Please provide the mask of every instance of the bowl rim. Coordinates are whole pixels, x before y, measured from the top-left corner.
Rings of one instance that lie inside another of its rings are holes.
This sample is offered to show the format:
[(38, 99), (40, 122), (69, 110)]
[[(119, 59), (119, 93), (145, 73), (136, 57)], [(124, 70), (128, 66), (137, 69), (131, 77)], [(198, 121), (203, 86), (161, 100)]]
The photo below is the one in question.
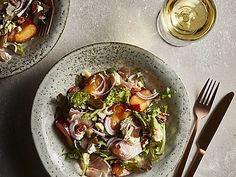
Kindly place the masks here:
[(0, 79), (2, 79), (14, 76), (15, 75), (19, 74), (25, 71), (34, 66), (41, 61), (51, 52), (58, 42), (62, 35), (64, 31), (67, 21), (69, 15), (70, 5), (70, 1), (66, 1), (68, 4), (66, 8), (66, 15), (65, 13), (64, 17), (65, 15), (64, 22), (62, 25), (62, 30), (60, 31), (58, 36), (54, 43), (55, 44), (52, 44), (49, 50), (45, 53), (39, 57), (37, 57), (33, 63), (28, 64), (23, 67), (22, 68), (24, 69), (18, 68), (16, 69), (7, 74), (0, 75)]
[(183, 81), (182, 80), (172, 68), (163, 60), (157, 56), (147, 50), (135, 45), (127, 43), (119, 42), (96, 42), (98, 43), (94, 43), (83, 46), (73, 50), (65, 55), (54, 64), (45, 75), (38, 88), (35, 95), (33, 102), (31, 113), (31, 132), (33, 139), (34, 144), (36, 148), (38, 154), (43, 165), (47, 172), (51, 175), (55, 175), (55, 173), (52, 173), (48, 170), (46, 160), (42, 158), (41, 151), (40, 147), (39, 146), (39, 142), (36, 141), (37, 137), (37, 134), (33, 131), (32, 127), (33, 123), (34, 111), (33, 112), (35, 105), (36, 107), (37, 98), (39, 94), (40, 89), (43, 89), (44, 85), (43, 85), (49, 75), (54, 72), (53, 69), (57, 65), (67, 59), (67, 57), (78, 51), (95, 46), (99, 46), (104, 45), (104, 46), (111, 45), (121, 45), (135, 48), (139, 50), (141, 50), (148, 53), (148, 55), (152, 56), (152, 58), (156, 60), (157, 58), (164, 65), (174, 73), (177, 78), (181, 83), (183, 87), (184, 93), (186, 96), (186, 117), (188, 116), (189, 118), (188, 123), (188, 127), (187, 131), (186, 136), (183, 140), (183, 146), (181, 150), (181, 152), (176, 155), (177, 159), (175, 164), (173, 162), (166, 175), (167, 176), (173, 172), (179, 161), (182, 158), (183, 154), (191, 133), (191, 127), (193, 120), (191, 115), (190, 106), (189, 95), (185, 85)]

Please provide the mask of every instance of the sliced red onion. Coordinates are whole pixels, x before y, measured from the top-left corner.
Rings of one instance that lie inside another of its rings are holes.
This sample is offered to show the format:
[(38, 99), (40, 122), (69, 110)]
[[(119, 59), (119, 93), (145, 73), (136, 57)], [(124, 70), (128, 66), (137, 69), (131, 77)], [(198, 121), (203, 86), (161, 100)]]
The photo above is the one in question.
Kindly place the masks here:
[(71, 123), (69, 127), (69, 130), (72, 137), (77, 140), (81, 140), (83, 137), (85, 133), (85, 131), (81, 132), (79, 133), (81, 134), (76, 134), (75, 131), (75, 126), (79, 124), (78, 121), (75, 121)]
[(108, 115), (105, 119), (105, 121), (104, 125), (106, 130), (108, 134), (112, 135), (116, 135), (114, 134), (116, 133), (111, 127), (110, 117)]
[(77, 121), (79, 125), (80, 124), (84, 124), (88, 127), (90, 127), (94, 124), (93, 123), (91, 120), (82, 120), (81, 117), (82, 115), (86, 113), (87, 112), (81, 112), (83, 111), (76, 110), (72, 108), (71, 108), (69, 112), (69, 116), (68, 120), (67, 118), (68, 122), (73, 123), (71, 122)]
[(132, 74), (132, 75), (128, 77), (128, 81), (130, 82), (134, 82), (134, 80), (133, 80), (136, 76), (136, 74)]
[[(105, 95), (111, 91), (111, 89), (113, 89), (115, 85), (116, 81), (115, 83), (115, 80), (114, 80), (111, 87), (105, 92), (102, 93), (98, 92), (94, 91), (96, 92), (91, 92), (96, 95), (101, 96)], [(106, 81), (104, 84), (104, 89), (106, 86)]]
[(140, 88), (137, 84), (135, 86), (135, 83), (126, 82), (125, 80), (121, 79), (121, 86), (123, 86), (131, 90), (131, 89), (140, 90), (141, 90), (141, 86)]
[(118, 141), (121, 141), (122, 139), (123, 138), (113, 137), (111, 138), (107, 141), (107, 148), (109, 149), (112, 144)]
[(16, 11), (20, 11), (22, 8), (25, 2), (25, 0), (20, 0), (20, 4), (18, 6), (15, 10)]
[(105, 78), (101, 73), (97, 74), (100, 76), (102, 80), (98, 87), (95, 89), (96, 90), (91, 93), (95, 95), (100, 95), (104, 93), (106, 88), (106, 83)]
[(106, 135), (106, 134), (96, 130), (93, 128), (92, 129), (94, 132), (95, 133), (98, 135), (102, 136), (103, 137), (107, 136)]
[(148, 96), (141, 94), (143, 93), (137, 92), (136, 95), (142, 99), (146, 100), (150, 100), (153, 99), (159, 95), (159, 93), (158, 92), (154, 92), (154, 93)]
[(67, 120), (70, 122), (72, 122), (76, 120), (79, 120), (81, 117), (85, 112), (82, 112), (78, 110), (76, 110), (72, 108), (71, 108), (69, 112), (69, 117), (71, 118)]
[(19, 17), (23, 15), (28, 8), (32, 2), (34, 0), (29, 0), (26, 6), (24, 6), (26, 7), (21, 10), (23, 11), (21, 11), (16, 15)]
[(113, 89), (115, 85), (115, 81), (113, 81), (112, 85), (107, 91), (102, 94), (102, 96), (107, 94), (108, 93)]
[[(98, 74), (102, 79), (101, 83), (99, 85), (95, 90), (98, 91), (102, 88), (102, 90), (106, 88), (104, 88), (105, 78), (101, 73)], [(102, 87), (103, 87), (103, 88)]]

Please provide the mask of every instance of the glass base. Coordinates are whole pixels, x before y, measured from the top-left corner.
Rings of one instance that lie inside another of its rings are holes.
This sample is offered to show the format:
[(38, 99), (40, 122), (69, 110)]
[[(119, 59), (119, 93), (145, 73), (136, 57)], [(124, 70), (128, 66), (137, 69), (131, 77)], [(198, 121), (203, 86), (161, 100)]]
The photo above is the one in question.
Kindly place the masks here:
[(191, 41), (185, 41), (177, 38), (172, 35), (165, 24), (162, 13), (162, 12), (161, 10), (158, 14), (157, 19), (157, 30), (162, 39), (169, 44), (173, 46), (179, 47), (183, 47), (188, 45), (192, 43)]

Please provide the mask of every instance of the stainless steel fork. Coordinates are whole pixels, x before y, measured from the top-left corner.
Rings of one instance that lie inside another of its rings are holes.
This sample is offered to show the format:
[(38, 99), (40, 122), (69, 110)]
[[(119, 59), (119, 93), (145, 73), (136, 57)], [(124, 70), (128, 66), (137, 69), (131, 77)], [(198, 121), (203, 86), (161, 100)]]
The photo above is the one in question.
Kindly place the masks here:
[(41, 36), (43, 36), (48, 35), (50, 30), (54, 14), (54, 0), (43, 0), (43, 1), (46, 5), (50, 7), (49, 11), (47, 12), (46, 13), (46, 21), (45, 23), (41, 23), (39, 30), (39, 33), (37, 33)]
[(181, 177), (188, 158), (194, 139), (196, 135), (199, 123), (201, 119), (207, 116), (210, 111), (220, 83), (218, 82), (216, 86), (216, 81), (215, 81), (208, 79), (202, 89), (194, 105), (193, 111), (196, 118), (189, 140), (183, 155), (175, 171), (174, 177)]

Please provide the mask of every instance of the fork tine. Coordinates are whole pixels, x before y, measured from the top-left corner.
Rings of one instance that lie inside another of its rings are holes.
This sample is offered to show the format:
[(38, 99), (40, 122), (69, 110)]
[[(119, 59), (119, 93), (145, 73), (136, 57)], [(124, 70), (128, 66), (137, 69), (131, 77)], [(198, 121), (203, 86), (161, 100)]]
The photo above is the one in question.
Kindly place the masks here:
[(215, 80), (212, 87), (211, 85), (211, 88), (207, 97), (205, 101), (204, 100), (204, 104), (208, 105), (207, 104), (213, 92), (214, 87), (215, 87), (216, 82)]
[(47, 22), (44, 33), (44, 35), (48, 35), (49, 31), (50, 27), (49, 29), (50, 22)]
[(200, 102), (200, 101), (207, 86), (210, 79), (208, 78), (200, 93), (196, 101), (196, 102)]
[(48, 34), (50, 29), (51, 28), (49, 28), (51, 24), (51, 20), (52, 12), (50, 11), (46, 13), (46, 15), (47, 21), (45, 23), (41, 22), (39, 33), (40, 36), (44, 36)]
[(202, 104), (204, 104), (207, 96), (209, 93), (209, 89), (211, 88), (212, 82), (214, 80), (211, 79), (209, 84), (208, 85), (206, 90), (201, 101)]
[(220, 83), (219, 81), (214, 92), (209, 103), (208, 104), (209, 107), (211, 108), (212, 105), (215, 97), (220, 84)]
[(43, 36), (43, 32), (45, 27), (45, 24), (42, 22), (41, 22), (38, 34), (40, 35), (38, 36)]
[(42, 36), (46, 35), (45, 34), (46, 29), (47, 27), (47, 23), (43, 25), (43, 27), (41, 35)]
[(47, 22), (45, 30), (45, 34), (48, 35), (49, 33), (51, 22), (51, 17), (53, 14), (52, 13), (52, 9), (49, 13), (48, 11), (48, 16), (49, 20)]

